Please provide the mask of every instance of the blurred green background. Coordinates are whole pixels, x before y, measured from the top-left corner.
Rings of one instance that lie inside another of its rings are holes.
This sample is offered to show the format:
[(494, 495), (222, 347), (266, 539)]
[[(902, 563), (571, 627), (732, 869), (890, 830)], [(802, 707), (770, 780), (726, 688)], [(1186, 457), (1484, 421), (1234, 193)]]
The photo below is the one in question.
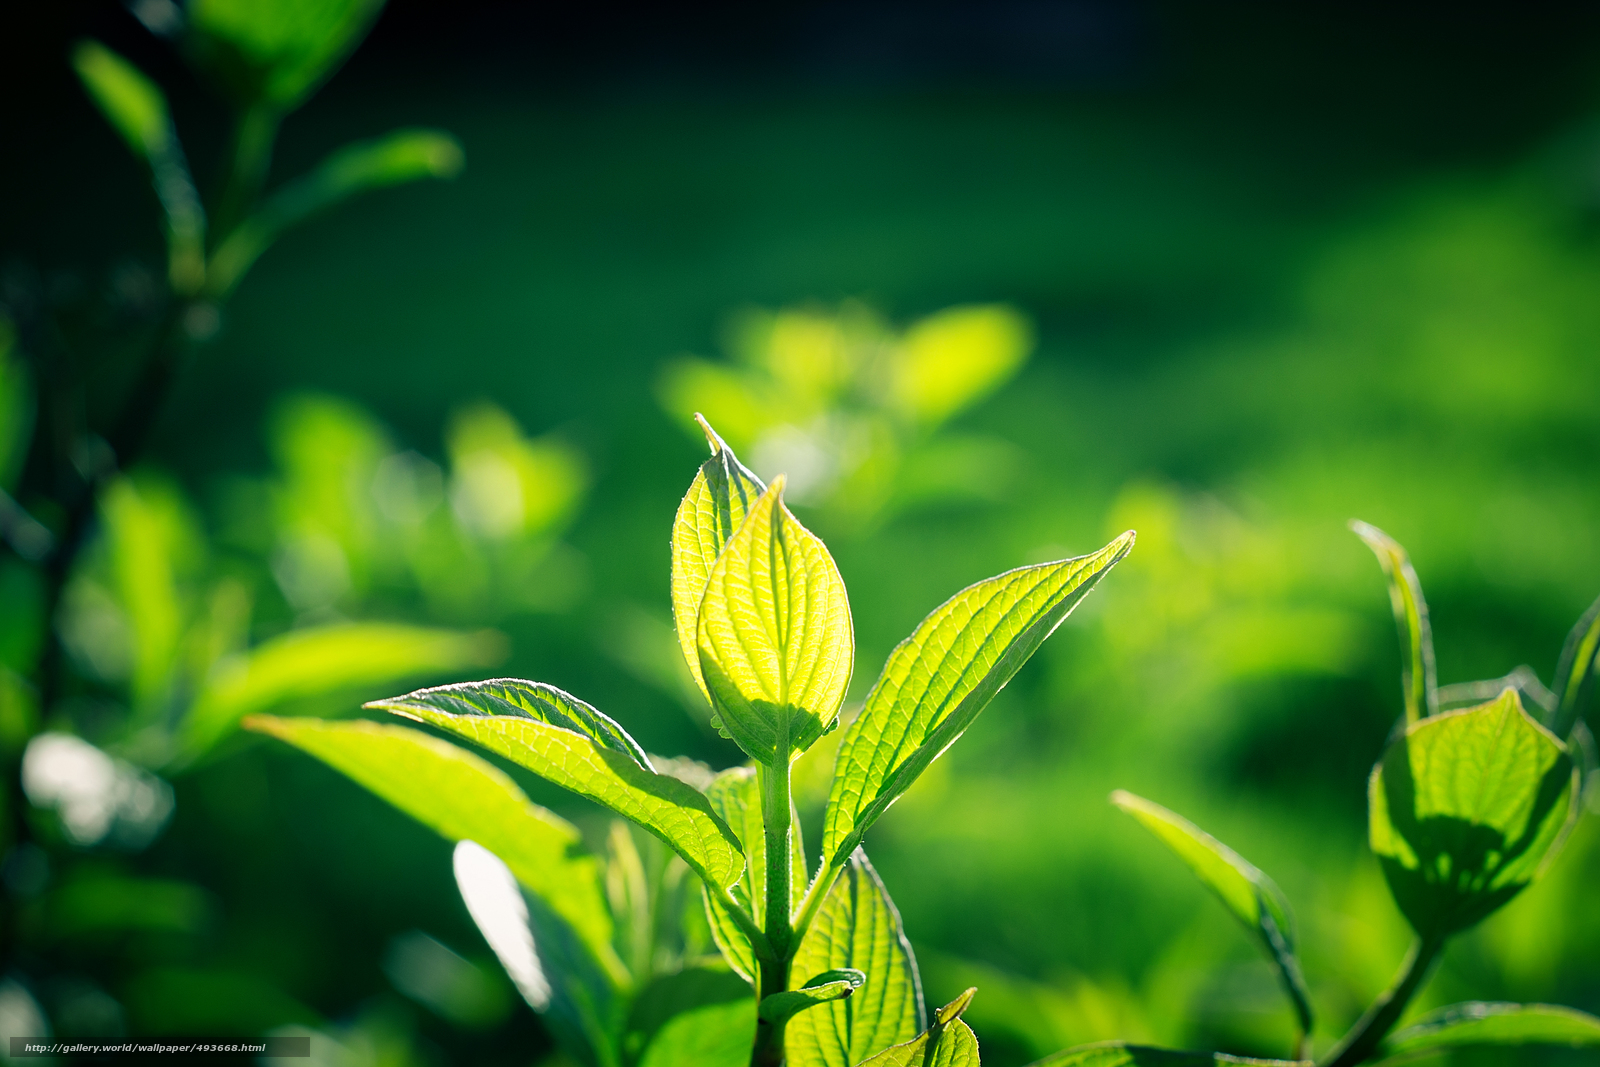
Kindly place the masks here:
[[(1086, 552), (1133, 526), (1138, 547), (874, 833), (870, 851), (903, 914), (934, 1005), (979, 984), (969, 1015), (989, 1063), (1018, 1064), (1067, 1044), (1122, 1037), (1280, 1055), (1293, 1029), (1266, 963), (1203, 890), (1104, 797), (1123, 786), (1183, 812), (1272, 874), (1296, 905), (1307, 972), (1329, 1041), (1388, 983), (1409, 938), (1365, 844), (1365, 777), (1400, 709), (1396, 648), (1381, 573), (1345, 520), (1380, 524), (1409, 548), (1432, 606), (1442, 683), (1495, 677), (1528, 662), (1548, 680), (1564, 632), (1600, 590), (1600, 99), (1600, 18), (1590, 9), (1033, 3), (567, 11), (412, 0), (390, 6), (361, 50), (284, 129), (273, 175), (294, 174), (346, 139), (422, 123), (454, 133), (468, 161), (459, 179), (380, 192), (283, 239), (249, 276), (161, 414), (150, 456), (102, 509), (102, 524), (60, 617), (76, 681), (42, 722), (150, 767), (139, 710), (192, 690), (217, 708), (341, 715), (403, 684), (512, 673), (582, 693), (657, 753), (737, 763), (677, 674), (667, 599), (669, 521), (703, 451), (684, 415), (704, 409), (763, 476), (798, 465), (812, 472), (796, 512), (829, 542), (850, 590), (860, 653), (853, 699), (919, 618), (959, 586), (1021, 563)], [(6, 888), (23, 906), (26, 950), (12, 976), (61, 1035), (252, 1032), (294, 1023), (339, 1036), (352, 1063), (539, 1063), (553, 1047), (474, 931), (449, 876), (448, 845), (327, 769), (273, 742), (237, 735), (172, 770), (170, 823), (74, 834), (64, 806), (36, 805), (37, 853), (6, 861)], [(225, 139), (223, 121), (184, 68), (117, 5), (89, 3), (7, 14), (0, 296), (23, 359), (41, 331), (92, 357), (90, 379), (114, 401), (123, 339), (146, 315), (163, 256), (146, 180), (72, 80), (65, 52), (82, 35), (105, 39), (164, 84), (197, 169)], [(1600, 1012), (1600, 832), (1588, 818), (1546, 879), (1453, 948), (1416, 1010), (1466, 998), (1560, 1002)], [(897, 408), (892, 363), (937, 311), (976, 306), (977, 325), (949, 364), (993, 363), (945, 403)], [(307, 630), (365, 639), (401, 665), (230, 691), (227, 671)], [(37, 580), (28, 562), (0, 556), (0, 661), (23, 678), (38, 651)], [(529, 793), (604, 840), (600, 814), (528, 780)], [(401, 638), (361, 622), (432, 627)]]

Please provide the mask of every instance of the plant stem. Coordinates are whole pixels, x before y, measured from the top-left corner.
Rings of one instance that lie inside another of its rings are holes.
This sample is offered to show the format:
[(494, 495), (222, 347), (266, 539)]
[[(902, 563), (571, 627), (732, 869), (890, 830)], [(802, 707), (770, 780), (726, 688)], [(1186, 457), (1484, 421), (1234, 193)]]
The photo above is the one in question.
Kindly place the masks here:
[(227, 176), (212, 213), (209, 250), (215, 250), (245, 218), (256, 202), (264, 185), (270, 167), (272, 152), (281, 117), (276, 108), (266, 104), (256, 104), (240, 112), (236, 123)]
[[(791, 919), (792, 811), (790, 761), (787, 743), (779, 745), (773, 763), (758, 768), (765, 839), (765, 934), (772, 947), (774, 959), (759, 961), (757, 1000), (788, 989), (790, 965), (795, 948)], [(758, 1020), (756, 1038), (751, 1057), (751, 1067), (779, 1067), (784, 1061), (784, 1024)]]
[(1428, 976), (1443, 946), (1443, 938), (1431, 937), (1417, 940), (1413, 945), (1394, 984), (1375, 1001), (1323, 1062), (1322, 1067), (1350, 1067), (1365, 1062), (1376, 1050), (1379, 1044), (1393, 1028), (1411, 999)]

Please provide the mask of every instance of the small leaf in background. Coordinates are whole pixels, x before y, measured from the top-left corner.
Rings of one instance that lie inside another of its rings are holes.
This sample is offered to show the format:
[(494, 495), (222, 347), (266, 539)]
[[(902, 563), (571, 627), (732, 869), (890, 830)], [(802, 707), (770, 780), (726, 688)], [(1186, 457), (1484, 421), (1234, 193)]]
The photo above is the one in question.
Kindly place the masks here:
[(1564, 643), (1556, 671), (1556, 710), (1550, 721), (1552, 731), (1559, 738), (1566, 739), (1585, 712), (1595, 684), (1595, 673), (1600, 670), (1600, 599), (1597, 599), (1573, 627)]
[(859, 714), (841, 741), (825, 819), (822, 852), (824, 865), (837, 867), (860, 841), (865, 831), (966, 728), (1107, 571), (1131, 550), (1135, 536), (1130, 530), (1095, 553), (1083, 557), (1019, 568), (969, 586), (930, 613), (892, 653)]
[(1439, 939), (1475, 925), (1530, 884), (1554, 855), (1576, 815), (1576, 768), (1565, 746), (1527, 714), (1516, 691), (1508, 688), (1495, 700), (1475, 708), (1447, 713), (1415, 722), (1390, 744), (1369, 782), (1369, 835), (1394, 897), (1419, 936)]
[(1220, 1053), (1189, 1052), (1134, 1045), (1118, 1041), (1077, 1047), (1053, 1054), (1035, 1062), (1029, 1067), (1223, 1067), (1227, 1065), (1249, 1065), (1253, 1067), (1311, 1067), (1310, 1061), (1289, 1061), (1246, 1058)]
[(493, 853), (522, 884), (576, 931), (594, 957), (621, 981), (626, 976), (611, 947), (613, 924), (602, 894), (596, 860), (575, 853), (582, 843), (576, 828), (551, 812), (532, 803), (505, 773), (474, 754), (419, 730), (364, 721), (337, 722), (257, 716), (245, 724), (248, 729), (279, 738), (314, 756), (449, 840), (475, 842), (475, 847)]
[(498, 661), (505, 653), (504, 638), (491, 631), (468, 633), (384, 623), (342, 623), (287, 632), (216, 665), (181, 728), (178, 760), (188, 762), (201, 756), (230, 732), (243, 717), (295, 699), (397, 682), (423, 675), (438, 675)]
[(675, 628), (683, 655), (697, 685), (709, 700), (699, 661), (697, 638), (698, 617), (709, 574), (727, 542), (740, 527), (751, 505), (765, 492), (766, 486), (739, 460), (705, 420), (696, 413), (697, 420), (710, 445), (713, 455), (701, 465), (675, 515), (671, 541), (671, 592)]
[(1391, 603), (1400, 637), (1402, 661), (1402, 685), (1407, 723), (1412, 723), (1438, 712), (1436, 667), (1428, 609), (1416, 574), (1404, 549), (1383, 531), (1363, 522), (1352, 520), (1350, 527), (1376, 555), (1388, 580)]
[[(606, 736), (608, 729), (622, 730), (615, 723), (589, 708), (610, 726), (600, 732), (606, 741), (547, 720), (532, 717), (527, 709), (511, 715), (486, 713), (485, 694), (498, 694), (509, 684), (535, 691), (537, 683), (503, 680), (426, 690), (365, 705), (425, 722), (466, 738), (563, 787), (602, 804), (650, 831), (680, 854), (693, 871), (720, 887), (732, 886), (745, 867), (736, 836), (712, 810), (704, 794), (677, 779), (653, 772), (632, 738)], [(561, 695), (567, 707), (589, 707), (552, 687), (537, 687), (538, 692)], [(553, 713), (555, 706), (546, 702), (542, 710)], [(473, 710), (462, 715), (463, 702)]]
[(246, 104), (265, 102), (284, 112), (293, 108), (333, 72), (364, 36), (383, 5), (383, 0), (192, 0), (186, 7), (190, 46), (201, 65), (209, 69)]
[(1600, 1018), (1568, 1007), (1534, 1004), (1470, 1002), (1437, 1009), (1390, 1036), (1379, 1050), (1382, 1064), (1396, 1064), (1458, 1048), (1483, 1047), (1513, 1047), (1533, 1045), (1576, 1048), (1600, 1047)]
[(459, 520), (482, 537), (495, 542), (523, 535), (548, 533), (568, 518), (587, 485), (587, 472), (582, 458), (572, 447), (553, 437), (526, 438), (512, 416), (493, 404), (480, 403), (454, 415), (446, 437), (452, 466), (450, 493), (452, 506)]
[(791, 1067), (851, 1067), (889, 1046), (913, 1039), (925, 1026), (919, 973), (896, 908), (862, 850), (854, 853), (805, 933), (791, 965), (791, 975), (815, 975), (845, 967), (865, 972), (866, 982), (847, 999), (823, 1005), (793, 1017), (785, 1032), (785, 1050)]
[(758, 1007), (758, 1017), (762, 1020), (777, 1025), (783, 1024), (800, 1012), (815, 1006), (849, 997), (866, 982), (866, 975), (857, 969), (843, 968), (822, 973), (806, 981), (800, 988), (772, 994), (762, 999)]
[(1026, 360), (1034, 344), (1029, 322), (1016, 310), (1005, 305), (981, 305), (948, 308), (918, 321), (906, 332), (894, 362), (892, 400), (921, 425), (935, 425), (987, 395), (1009, 380)]
[(933, 1022), (925, 1032), (907, 1042), (893, 1046), (862, 1062), (861, 1067), (978, 1067), (980, 1061), (977, 1039), (971, 1030), (960, 1018), (973, 999), (977, 989), (969, 988), (953, 1001), (937, 1010)]
[(523, 998), (537, 1011), (544, 1011), (550, 1003), (551, 989), (538, 957), (526, 903), (510, 868), (491, 851), (471, 840), (460, 840), (453, 851), (453, 872), (460, 892), (470, 915)]
[(1286, 899), (1273, 881), (1234, 851), (1182, 817), (1161, 806), (1120, 789), (1110, 795), (1112, 803), (1135, 818), (1174, 852), (1191, 870), (1257, 938), (1279, 972), (1282, 983), (1296, 1013), (1302, 1035), (1313, 1030), (1313, 1013), (1302, 973), (1294, 951), (1294, 937)]
[(760, 497), (712, 567), (700, 609), (697, 636), (701, 670), (724, 728), (748, 755), (764, 765), (806, 750), (833, 724), (843, 701), (853, 666), (854, 638), (846, 589), (826, 546), (795, 519), (782, 502), (782, 476)]

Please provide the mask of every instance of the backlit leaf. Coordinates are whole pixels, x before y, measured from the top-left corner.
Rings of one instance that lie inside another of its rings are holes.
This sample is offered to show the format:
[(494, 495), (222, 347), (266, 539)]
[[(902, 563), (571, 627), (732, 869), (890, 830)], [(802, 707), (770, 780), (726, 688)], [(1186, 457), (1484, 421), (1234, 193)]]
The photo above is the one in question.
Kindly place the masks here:
[(823, 1005), (793, 1017), (786, 1030), (785, 1047), (790, 1067), (851, 1067), (889, 1046), (913, 1039), (925, 1027), (919, 974), (897, 911), (865, 855), (861, 850), (853, 855), (805, 933), (791, 966), (791, 975), (812, 975), (845, 967), (865, 972), (866, 982), (847, 999)]
[(893, 400), (923, 425), (935, 425), (1001, 386), (1025, 362), (1033, 343), (1030, 325), (1016, 310), (1001, 304), (949, 308), (916, 322), (906, 333), (894, 363)]
[(1170, 810), (1120, 789), (1110, 796), (1113, 803), (1135, 818), (1174, 852), (1191, 870), (1258, 939), (1277, 969), (1297, 1015), (1302, 1033), (1309, 1033), (1314, 1025), (1309, 996), (1294, 950), (1293, 932), (1285, 897), (1270, 878), (1221, 842)]
[(959, 1017), (971, 1002), (977, 989), (969, 988), (954, 1001), (937, 1010), (932, 1024), (926, 1031), (911, 1040), (891, 1047), (863, 1061), (861, 1067), (978, 1067), (980, 1062), (977, 1039), (971, 1030)]
[(1548, 1045), (1570, 1047), (1600, 1047), (1600, 1018), (1568, 1007), (1536, 1004), (1469, 1002), (1438, 1009), (1392, 1035), (1381, 1047), (1382, 1063), (1399, 1063), (1456, 1048), (1492, 1046)]
[(1376, 555), (1388, 580), (1391, 603), (1400, 637), (1402, 660), (1402, 684), (1407, 722), (1412, 723), (1438, 712), (1435, 659), (1428, 610), (1417, 576), (1404, 549), (1381, 529), (1359, 521), (1351, 521), (1350, 527)]
[(294, 106), (337, 67), (362, 38), (383, 4), (383, 0), (192, 0), (187, 6), (190, 44), (197, 57), (246, 103), (262, 100), (284, 111)]
[(800, 988), (772, 994), (762, 999), (758, 1007), (758, 1018), (774, 1024), (782, 1024), (800, 1012), (824, 1003), (843, 999), (850, 996), (865, 983), (866, 975), (859, 970), (844, 968), (825, 972), (807, 981)]
[(756, 1025), (756, 1002), (752, 998), (702, 1006), (675, 1016), (661, 1028), (639, 1062), (639, 1067), (745, 1067), (749, 1062)]
[(1131, 530), (1092, 555), (1015, 569), (965, 588), (932, 612), (893, 653), (840, 745), (825, 818), (822, 851), (824, 863), (835, 868), (855, 849), (865, 831), (966, 728), (1107, 571), (1130, 551), (1135, 537)]
[(704, 794), (678, 779), (656, 773), (636, 743), (616, 723), (588, 705), (554, 687), (510, 678), (427, 689), (366, 705), (400, 714), (465, 737), (557, 784), (604, 805), (644, 827), (674, 849), (696, 873), (719, 887), (731, 886), (744, 870), (744, 858), (733, 831), (713, 812)]
[(1600, 669), (1600, 599), (1597, 599), (1575, 625), (1565, 641), (1555, 674), (1557, 712), (1551, 721), (1552, 731), (1560, 738), (1567, 738), (1592, 695), (1596, 671)]
[(1476, 924), (1532, 882), (1555, 852), (1576, 814), (1576, 767), (1565, 746), (1527, 714), (1516, 691), (1508, 688), (1494, 702), (1414, 722), (1389, 746), (1369, 781), (1369, 838), (1400, 909), (1423, 938), (1447, 936)]
[(710, 570), (696, 626), (701, 673), (724, 730), (757, 762), (767, 764), (807, 749), (834, 723), (849, 683), (854, 655), (854, 638), (845, 586), (826, 547), (794, 518), (782, 502), (782, 476), (757, 500)]

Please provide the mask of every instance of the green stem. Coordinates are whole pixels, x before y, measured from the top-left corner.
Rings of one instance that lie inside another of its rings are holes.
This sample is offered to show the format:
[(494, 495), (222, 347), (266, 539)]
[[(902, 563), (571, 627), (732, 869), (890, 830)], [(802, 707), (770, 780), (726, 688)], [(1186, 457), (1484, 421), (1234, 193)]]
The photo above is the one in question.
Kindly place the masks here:
[(237, 118), (227, 176), (212, 215), (210, 230), (212, 250), (221, 244), (245, 218), (256, 202), (265, 184), (281, 117), (276, 108), (266, 104), (256, 104), (242, 111)]
[(1428, 976), (1444, 944), (1443, 938), (1434, 937), (1418, 940), (1414, 943), (1394, 984), (1373, 1003), (1351, 1030), (1323, 1062), (1322, 1067), (1353, 1067), (1369, 1059), (1397, 1022), (1411, 999)]
[(843, 867), (830, 865), (821, 870), (808, 888), (792, 927), (794, 935), (797, 939), (804, 935)]
[[(796, 946), (791, 921), (792, 900), (791, 873), (793, 843), (792, 826), (791, 767), (787, 744), (780, 744), (772, 763), (758, 768), (765, 839), (765, 933), (775, 958), (759, 962), (757, 1000), (788, 989), (790, 966)], [(779, 1067), (784, 1061), (784, 1024), (758, 1019), (756, 1038), (752, 1052), (751, 1067)]]

